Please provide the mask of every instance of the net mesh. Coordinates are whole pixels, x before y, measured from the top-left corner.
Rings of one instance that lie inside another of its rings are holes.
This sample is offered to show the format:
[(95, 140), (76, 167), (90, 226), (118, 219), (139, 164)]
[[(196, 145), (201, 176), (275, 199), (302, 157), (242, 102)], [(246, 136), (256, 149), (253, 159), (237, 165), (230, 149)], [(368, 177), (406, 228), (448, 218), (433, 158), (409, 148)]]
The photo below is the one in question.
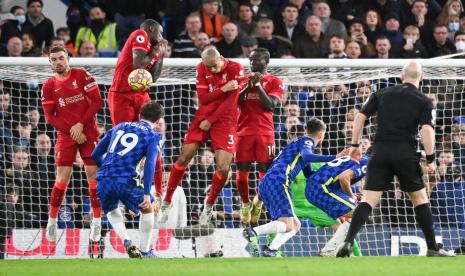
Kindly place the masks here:
[[(2, 235), (10, 237), (5, 248), (10, 257), (36, 256), (77, 257), (97, 249), (88, 247), (86, 234), (91, 216), (86, 179), (82, 161), (77, 156), (71, 181), (59, 215), (59, 226), (62, 230), (60, 239), (67, 243), (64, 249), (57, 249), (44, 242), (42, 230), (47, 223), (48, 201), (54, 182), (54, 144), (56, 133), (45, 121), (40, 103), (40, 85), (53, 74), (49, 66), (0, 66), (3, 93), (1, 100), (2, 121), (0, 126), (2, 183), (0, 187)], [(328, 126), (327, 136), (320, 150), (324, 154), (335, 154), (349, 144), (352, 133), (354, 116), (372, 92), (401, 82), (397, 77), (401, 68), (352, 68), (345, 67), (323, 68), (289, 68), (271, 67), (269, 72), (282, 78), (285, 84), (285, 94), (281, 106), (275, 110), (276, 147), (280, 150), (288, 144), (287, 130), (293, 125), (302, 124), (312, 116), (322, 118)], [(462, 69), (443, 67), (425, 68), (425, 76), (421, 88), (436, 105), (436, 127), (438, 172), (424, 176), (430, 196), (437, 234), (448, 248), (459, 247), (461, 239), (465, 238), (465, 216), (464, 211), (465, 187), (462, 183), (465, 139), (465, 109), (463, 96), (465, 75)], [(415, 220), (412, 206), (404, 193), (399, 190), (395, 181), (391, 190), (383, 194), (380, 206), (374, 210), (369, 223), (358, 235), (364, 255), (383, 255), (424, 254), (426, 246)], [(183, 138), (197, 107), (195, 84), (195, 67), (176, 66), (164, 68), (161, 78), (152, 89), (151, 97), (165, 107), (165, 125), (162, 148), (166, 181), (171, 166), (179, 154)], [(235, 165), (232, 173), (215, 206), (215, 235), (186, 241), (181, 236), (173, 246), (169, 239), (178, 235), (176, 231), (159, 230), (156, 235), (156, 248), (167, 256), (197, 256), (198, 252), (208, 254), (222, 248), (226, 256), (247, 256), (240, 234), (240, 198), (235, 188)], [(173, 201), (185, 208), (185, 216), (180, 216), (167, 227), (173, 228), (197, 224), (204, 198), (208, 192), (214, 170), (214, 161), (207, 143), (199, 152), (190, 165), (182, 184)], [(316, 255), (332, 233), (330, 228), (316, 229), (310, 220), (302, 218), (303, 230), (283, 247), (286, 256)], [(106, 99), (114, 68), (110, 67), (88, 66), (87, 70), (95, 76), (104, 97), (104, 106), (96, 117), (102, 134), (112, 126)], [(364, 149), (370, 144), (376, 129), (376, 116), (364, 130), (362, 145)], [(104, 229), (109, 246), (114, 252), (124, 253), (115, 241), (113, 233), (104, 218)], [(250, 191), (253, 196), (256, 192), (258, 175), (255, 170), (250, 179)], [(137, 221), (127, 215), (127, 227), (137, 229)], [(261, 223), (268, 221), (268, 217), (262, 216)], [(38, 252), (32, 253), (34, 248), (41, 248)], [(363, 182), (356, 190), (361, 192)], [(167, 225), (157, 225), (161, 229)]]

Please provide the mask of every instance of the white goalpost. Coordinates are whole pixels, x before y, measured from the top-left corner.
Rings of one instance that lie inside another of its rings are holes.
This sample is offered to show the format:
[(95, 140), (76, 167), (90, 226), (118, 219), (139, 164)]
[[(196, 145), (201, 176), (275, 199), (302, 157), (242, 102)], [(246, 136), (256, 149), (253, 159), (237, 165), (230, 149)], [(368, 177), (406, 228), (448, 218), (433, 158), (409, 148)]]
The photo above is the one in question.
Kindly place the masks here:
[[(47, 58), (2, 58), (0, 62), (1, 120), (0, 127), (1, 182), (0, 187), (0, 222), (8, 236), (5, 250), (6, 258), (86, 258), (101, 251), (104, 257), (125, 257), (124, 248), (104, 218), (104, 237), (100, 248), (90, 246), (88, 241), (90, 204), (82, 162), (77, 158), (72, 179), (59, 215), (59, 241), (55, 244), (47, 243), (43, 230), (47, 221), (48, 201), (54, 181), (53, 153), (55, 133), (45, 122), (41, 106), (40, 88), (43, 82), (53, 74)], [(334, 154), (350, 143), (354, 115), (372, 92), (400, 83), (399, 72), (407, 60), (363, 59), (359, 60), (311, 59), (272, 59), (269, 66), (269, 72), (282, 78), (285, 85), (285, 95), (280, 107), (275, 110), (276, 148), (282, 149), (288, 143), (287, 130), (315, 116), (323, 120), (328, 126), (326, 139), (319, 150), (324, 154)], [(429, 59), (418, 61), (423, 65), (424, 75), (420, 90), (431, 98), (436, 107), (436, 153), (438, 165), (437, 173), (423, 176), (430, 195), (438, 241), (449, 249), (457, 249), (465, 238), (465, 72), (463, 59)], [(215, 206), (214, 228), (201, 231), (195, 228), (204, 198), (208, 191), (214, 166), (208, 157), (209, 149), (207, 145), (202, 148), (190, 166), (182, 183), (179, 204), (185, 204), (187, 221), (176, 220), (170, 225), (157, 225), (154, 234), (153, 246), (161, 257), (196, 257), (221, 251), (225, 257), (247, 257), (239, 215), (240, 199), (235, 187), (235, 167)], [(163, 159), (166, 178), (172, 164), (179, 154), (185, 132), (194, 116), (198, 104), (195, 86), (195, 68), (201, 59), (165, 59), (161, 77), (151, 89), (151, 97), (165, 107), (166, 128), (163, 132)], [(369, 222), (357, 237), (364, 255), (426, 255), (426, 245), (421, 231), (416, 225), (413, 209), (405, 194), (398, 190), (394, 181), (391, 190), (383, 194), (380, 206), (373, 211)], [(116, 59), (71, 58), (71, 67), (84, 67), (95, 77), (104, 98), (104, 106), (96, 117), (101, 133), (112, 127), (106, 98), (113, 76)], [(316, 256), (333, 233), (330, 228), (316, 228), (311, 221), (303, 219), (301, 232), (284, 245), (283, 250), (285, 256)], [(376, 116), (365, 127), (363, 136), (366, 146), (372, 141), (376, 125)], [(127, 226), (135, 238), (137, 230), (137, 220), (127, 216)], [(255, 195), (257, 186), (257, 176), (250, 175), (250, 194)], [(44, 134), (51, 138), (52, 148), (44, 148), (39, 137)], [(238, 59), (244, 66), (249, 71), (248, 59)], [(186, 225), (194, 228), (187, 232), (178, 229)], [(28, 159), (19, 160), (18, 152), (26, 154)], [(362, 189), (362, 182), (354, 187), (359, 194)], [(264, 223), (268, 219), (265, 214), (259, 222)]]

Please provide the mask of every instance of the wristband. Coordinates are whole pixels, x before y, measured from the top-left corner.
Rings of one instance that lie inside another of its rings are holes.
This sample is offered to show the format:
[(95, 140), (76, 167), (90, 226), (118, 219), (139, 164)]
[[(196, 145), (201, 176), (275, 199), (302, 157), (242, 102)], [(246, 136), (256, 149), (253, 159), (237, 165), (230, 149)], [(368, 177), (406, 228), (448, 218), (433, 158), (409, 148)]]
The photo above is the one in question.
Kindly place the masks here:
[(359, 144), (350, 144), (350, 147), (358, 147), (361, 145)]
[(432, 155), (426, 155), (426, 162), (429, 164), (434, 162), (435, 158), (435, 154), (430, 154)]
[(262, 83), (258, 82), (253, 85), (257, 87), (261, 86), (261, 84)]

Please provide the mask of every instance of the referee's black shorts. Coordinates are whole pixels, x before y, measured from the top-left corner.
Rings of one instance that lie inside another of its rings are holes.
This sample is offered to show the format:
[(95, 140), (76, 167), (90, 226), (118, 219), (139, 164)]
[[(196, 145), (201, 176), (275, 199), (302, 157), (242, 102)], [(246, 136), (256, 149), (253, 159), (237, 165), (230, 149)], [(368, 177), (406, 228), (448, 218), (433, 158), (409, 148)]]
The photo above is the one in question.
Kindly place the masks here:
[(371, 156), (367, 166), (367, 170), (366, 181), (364, 189), (372, 191), (382, 191), (391, 190), (394, 188), (392, 184), (393, 176), (396, 175), (400, 183), (401, 190), (405, 192), (414, 192), (422, 189), (425, 187), (422, 177), (422, 172), (416, 152), (416, 146), (409, 143), (401, 142), (375, 142)]

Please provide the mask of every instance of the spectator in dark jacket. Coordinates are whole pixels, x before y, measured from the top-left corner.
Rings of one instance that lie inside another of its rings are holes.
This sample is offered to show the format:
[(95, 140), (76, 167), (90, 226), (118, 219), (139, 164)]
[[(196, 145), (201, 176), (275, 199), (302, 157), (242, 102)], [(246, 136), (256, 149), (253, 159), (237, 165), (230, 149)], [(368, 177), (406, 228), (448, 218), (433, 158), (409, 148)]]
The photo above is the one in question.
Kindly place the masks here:
[(405, 43), (401, 52), (401, 57), (404, 58), (427, 58), (428, 56), (427, 52), (425, 48), (422, 44), (420, 38), (420, 32), (417, 26), (410, 25), (405, 28), (404, 33), (404, 41)]
[(41, 54), (41, 50), (37, 47), (34, 45), (35, 41), (33, 35), (29, 33), (23, 33), (21, 37), (23, 46), (22, 53), (21, 55), (25, 57), (39, 57)]
[(429, 57), (435, 57), (455, 53), (456, 51), (455, 45), (448, 39), (448, 30), (447, 26), (438, 24), (434, 28), (433, 35), (434, 39), (425, 45), (428, 51)]
[(260, 47), (265, 48), (270, 52), (271, 58), (280, 58), (284, 55), (288, 55), (291, 53), (292, 43), (288, 40), (277, 36), (273, 36), (274, 25), (272, 19), (261, 19), (258, 24), (260, 35), (257, 39)]
[(328, 43), (326, 39), (321, 30), (321, 20), (316, 16), (309, 16), (307, 19), (305, 29), (306, 27), (306, 33), (300, 36), (296, 41), (293, 47), (293, 55), (297, 58), (323, 58), (328, 48)]
[(6, 44), (9, 39), (14, 36), (21, 36), (21, 32), (22, 30), (21, 26), (25, 21), (26, 17), (25, 16), (25, 9), (19, 6), (15, 6), (10, 9), (10, 14), (6, 14), (6, 17), (1, 21), (5, 21), (0, 24), (1, 27), (0, 44)]
[(283, 8), (281, 14), (282, 18), (274, 21), (275, 23), (274, 35), (278, 35), (292, 41), (294, 43), (300, 35), (304, 34), (305, 30), (304, 26), (299, 23), (298, 18), (298, 7), (288, 2)]
[(240, 56), (242, 52), (240, 41), (238, 35), (238, 31), (237, 27), (234, 23), (230, 22), (224, 25), (222, 31), (222, 39), (218, 42), (214, 44), (223, 57), (230, 58), (236, 58)]
[(35, 38), (35, 43), (38, 47), (42, 48), (44, 44), (47, 46), (49, 46), (50, 41), (54, 35), (54, 30), (53, 23), (50, 19), (45, 17), (42, 12), (43, 6), (43, 0), (28, 0), (27, 5), (27, 9), (26, 22), (22, 26), (22, 30), (25, 32), (29, 32), (33, 34)]

